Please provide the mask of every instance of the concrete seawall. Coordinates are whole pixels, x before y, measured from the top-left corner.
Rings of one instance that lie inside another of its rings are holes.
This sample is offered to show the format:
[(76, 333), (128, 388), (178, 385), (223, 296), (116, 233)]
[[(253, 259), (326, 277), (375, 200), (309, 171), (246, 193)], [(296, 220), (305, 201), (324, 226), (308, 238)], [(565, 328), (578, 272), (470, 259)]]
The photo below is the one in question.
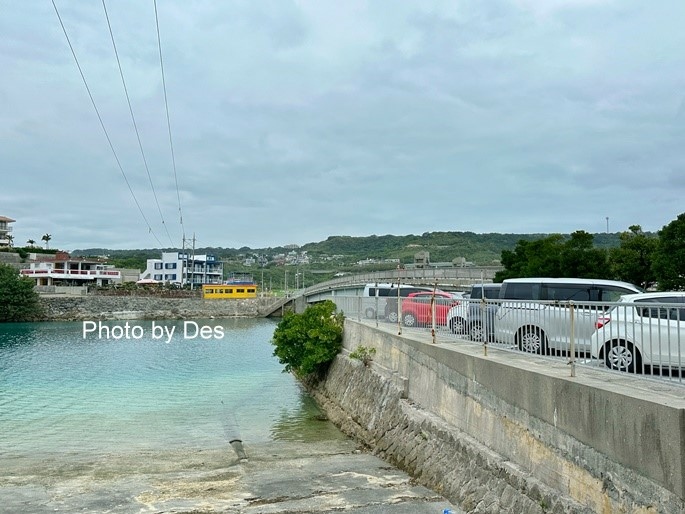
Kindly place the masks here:
[(334, 422), (372, 448), (379, 456), (417, 476), (420, 481), (470, 512), (532, 513), (555, 512), (645, 513), (649, 512), (684, 513), (685, 389), (585, 368), (572, 378), (567, 365), (535, 357), (490, 349), (486, 357), (480, 344), (443, 342), (432, 344), (428, 334), (419, 332), (397, 336), (395, 327), (385, 329), (346, 319), (344, 345), (349, 352), (360, 344), (378, 350), (370, 368), (341, 354), (332, 365), (325, 380), (313, 387), (313, 393)]
[(124, 296), (65, 296), (63, 297), (42, 297), (41, 302), (45, 309), (47, 319), (57, 321), (108, 320), (133, 319), (188, 319), (246, 317), (262, 317), (269, 313), (275, 298), (238, 299), (234, 300), (205, 300), (197, 298), (167, 298)]

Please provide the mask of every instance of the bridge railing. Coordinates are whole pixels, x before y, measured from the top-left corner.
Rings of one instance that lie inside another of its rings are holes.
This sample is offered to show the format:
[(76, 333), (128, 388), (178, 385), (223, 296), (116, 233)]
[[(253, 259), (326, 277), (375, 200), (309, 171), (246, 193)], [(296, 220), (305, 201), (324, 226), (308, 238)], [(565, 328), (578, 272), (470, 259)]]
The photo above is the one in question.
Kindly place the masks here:
[(488, 347), (509, 351), (529, 353), (547, 359), (563, 359), (570, 365), (569, 372), (574, 377), (578, 367), (589, 367), (614, 372), (627, 373), (685, 385), (685, 303), (576, 302), (452, 299), (429, 296), (422, 298), (393, 298), (391, 306), (387, 298), (352, 296), (332, 296), (338, 309), (350, 318), (396, 328), (398, 332), (417, 330), (432, 332), (434, 343), (481, 344), (486, 354)]
[(308, 287), (304, 291), (305, 295), (314, 294), (333, 289), (349, 286), (362, 285), (372, 283), (394, 283), (419, 284), (457, 285), (460, 281), (466, 286), (480, 281), (491, 282), (496, 272), (501, 270), (501, 266), (484, 266), (486, 267), (422, 268), (415, 268), (370, 272), (340, 277)]

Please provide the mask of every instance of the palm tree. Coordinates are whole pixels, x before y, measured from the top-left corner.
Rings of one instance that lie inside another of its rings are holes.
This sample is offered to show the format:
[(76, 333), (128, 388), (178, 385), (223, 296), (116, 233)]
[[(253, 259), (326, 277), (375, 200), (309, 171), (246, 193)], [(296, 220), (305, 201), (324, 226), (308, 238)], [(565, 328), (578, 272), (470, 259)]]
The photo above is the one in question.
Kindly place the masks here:
[(27, 239), (27, 244), (32, 247), (35, 245), (35, 240), (31, 239), (29, 239), (28, 241)]
[(50, 248), (49, 247), (49, 241), (51, 240), (52, 236), (48, 233), (47, 233), (43, 235), (41, 239), (44, 241), (45, 241), (46, 249)]
[(14, 236), (10, 234), (9, 233), (6, 237), (6, 238), (8, 242), (8, 246), (11, 247), (13, 246), (13, 242)]

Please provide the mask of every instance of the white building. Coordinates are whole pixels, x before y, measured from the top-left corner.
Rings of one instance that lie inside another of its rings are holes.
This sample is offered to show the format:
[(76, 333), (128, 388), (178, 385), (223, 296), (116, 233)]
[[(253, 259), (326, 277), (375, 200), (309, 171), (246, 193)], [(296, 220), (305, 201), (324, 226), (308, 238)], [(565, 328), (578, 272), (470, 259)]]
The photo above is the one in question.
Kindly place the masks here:
[(146, 280), (176, 284), (180, 286), (210, 284), (221, 284), (223, 279), (223, 262), (218, 260), (212, 255), (198, 255), (192, 256), (185, 252), (162, 252), (162, 259), (148, 259), (146, 269), (140, 276), (140, 280)]
[(0, 216), (0, 247), (4, 247), (11, 246), (11, 237), (7, 236), (11, 236), (12, 228), (9, 224), (15, 222), (15, 220), (4, 216)]
[(121, 273), (103, 260), (94, 258), (71, 257), (68, 253), (59, 251), (54, 254), (30, 254), (29, 268), (20, 270), (20, 275), (34, 279), (37, 286), (77, 286), (96, 285), (100, 286), (121, 281)]

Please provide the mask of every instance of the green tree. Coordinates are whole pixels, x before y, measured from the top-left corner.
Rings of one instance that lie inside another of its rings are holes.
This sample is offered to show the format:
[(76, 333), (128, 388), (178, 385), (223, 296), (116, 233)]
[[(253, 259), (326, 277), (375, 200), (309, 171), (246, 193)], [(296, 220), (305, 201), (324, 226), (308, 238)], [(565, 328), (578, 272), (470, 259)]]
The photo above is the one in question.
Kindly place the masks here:
[(635, 284), (645, 289), (652, 287), (656, 281), (653, 265), (654, 256), (659, 240), (658, 238), (644, 233), (640, 225), (631, 225), (628, 231), (620, 233), (620, 247), (609, 249), (609, 263), (611, 274), (614, 278)]
[(43, 235), (41, 239), (42, 240), (45, 242), (45, 248), (48, 249), (49, 247), (49, 242), (52, 238), (52, 236), (48, 233), (47, 233)]
[(293, 372), (299, 376), (306, 376), (322, 370), (338, 354), (342, 347), (343, 321), (343, 314), (335, 314), (336, 305), (331, 301), (327, 300), (320, 303), (310, 305), (302, 314), (286, 313), (275, 329), (272, 343), (275, 347), (274, 355), (278, 357), (280, 363), (285, 365), (284, 372)]
[(607, 278), (609, 271), (606, 250), (594, 247), (594, 236), (588, 232), (580, 230), (572, 233), (569, 240), (562, 245), (560, 259), (562, 273), (561, 277), (594, 278)]
[(146, 259), (135, 256), (131, 257), (126, 257), (112, 258), (109, 262), (116, 267), (119, 268), (137, 269), (143, 271), (146, 269)]
[(567, 241), (561, 234), (554, 234), (534, 241), (520, 240), (513, 251), (506, 250), (502, 251), (501, 262), (505, 270), (496, 273), (494, 279), (496, 283), (508, 278), (529, 277), (560, 277), (601, 278), (606, 277), (608, 273), (607, 254), (606, 250), (594, 247), (594, 236), (584, 231), (575, 231)]
[(682, 213), (674, 220), (664, 227), (658, 232), (659, 240), (654, 253), (653, 269), (659, 290), (685, 290), (685, 213)]
[(563, 242), (563, 236), (556, 234), (533, 241), (519, 240), (514, 250), (503, 250), (501, 256), (501, 262), (504, 270), (497, 272), (494, 278), (495, 282), (500, 282), (507, 278), (530, 277), (538, 276), (551, 277), (563, 276), (560, 259)]
[(42, 318), (42, 309), (38, 297), (33, 288), (33, 281), (28, 278), (21, 277), (15, 268), (4, 264), (0, 264), (0, 322), (29, 321)]

